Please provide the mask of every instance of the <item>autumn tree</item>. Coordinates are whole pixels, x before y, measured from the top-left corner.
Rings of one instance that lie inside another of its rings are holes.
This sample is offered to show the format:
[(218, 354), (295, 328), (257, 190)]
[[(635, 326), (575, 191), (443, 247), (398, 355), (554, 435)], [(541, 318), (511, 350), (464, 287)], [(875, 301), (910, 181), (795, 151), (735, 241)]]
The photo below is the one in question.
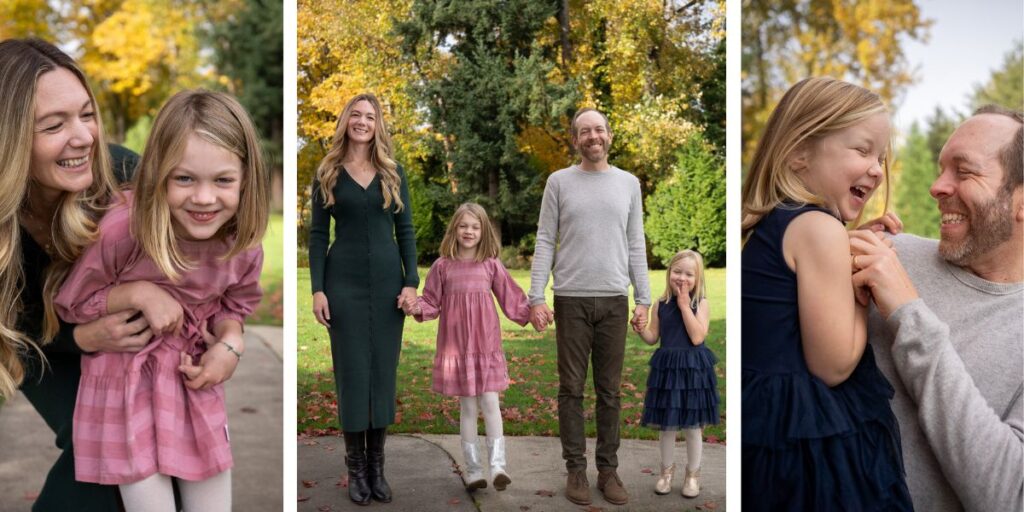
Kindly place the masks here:
[(48, 0), (4, 0), (0, 5), (0, 40), (14, 38), (35, 37), (47, 40), (53, 40), (52, 28), (55, 23), (55, 13)]
[(435, 166), (425, 174), (445, 178), (457, 199), (478, 201), (487, 208), (499, 233), (506, 233), (505, 243), (535, 229), (542, 183), (539, 174), (518, 144), (524, 125), (557, 128), (556, 121), (571, 111), (576, 101), (572, 87), (547, 80), (554, 66), (544, 55), (545, 48), (534, 42), (538, 31), (557, 14), (557, 3), (520, 0), (498, 4), (484, 0), (463, 0), (444, 3), (414, 1), (410, 19), (397, 25), (405, 56), (414, 65), (424, 58), (441, 59), (450, 54), (451, 63), (437, 79), (418, 82), (413, 88), (419, 101), (427, 110), (430, 129), (442, 143), (433, 145)]
[(915, 0), (791, 0), (780, 2), (765, 0), (743, 0), (743, 28), (742, 125), (744, 162), (749, 161), (771, 110), (788, 87), (803, 78), (813, 76), (829, 76), (853, 82), (878, 93), (886, 103), (891, 105), (898, 102), (903, 92), (914, 80), (913, 71), (904, 53), (903, 44), (908, 40), (926, 41), (930, 22), (924, 19)]

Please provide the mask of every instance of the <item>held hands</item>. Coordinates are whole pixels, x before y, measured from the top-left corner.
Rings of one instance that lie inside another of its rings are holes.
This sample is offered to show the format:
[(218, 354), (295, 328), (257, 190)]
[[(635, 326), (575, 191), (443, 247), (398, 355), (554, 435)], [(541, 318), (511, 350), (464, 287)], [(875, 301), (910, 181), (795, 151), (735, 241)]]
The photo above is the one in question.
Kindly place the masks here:
[(401, 292), (397, 298), (397, 308), (402, 309), (406, 316), (416, 314), (420, 314), (421, 309), (417, 302), (416, 288), (410, 287), (403, 287)]
[(554, 323), (554, 313), (544, 302), (530, 307), (530, 322), (537, 332), (540, 332), (545, 330), (549, 324)]
[(648, 324), (648, 316), (649, 306), (645, 305), (636, 305), (631, 323), (633, 329), (635, 333), (640, 334)]
[(849, 232), (851, 251), (852, 281), (858, 303), (866, 306), (872, 297), (882, 317), (887, 318), (902, 305), (918, 298), (918, 294), (892, 246), (892, 241), (884, 238), (883, 234), (865, 230), (858, 230)]
[(317, 322), (330, 329), (330, 314), (328, 300), (324, 292), (318, 291), (313, 294), (313, 312)]
[(185, 385), (194, 390), (206, 390), (229, 379), (233, 374), (240, 360), (240, 356), (229, 349), (227, 345), (231, 345), (238, 353), (244, 352), (244, 342), (240, 330), (226, 333), (219, 339), (208, 332), (205, 323), (200, 328), (207, 346), (207, 350), (202, 356), (198, 365), (193, 364), (193, 357), (184, 352), (180, 352), (180, 363), (178, 370), (184, 374), (186, 378)]
[(74, 340), (80, 349), (86, 352), (138, 352), (146, 346), (153, 336), (153, 332), (149, 327), (145, 317), (136, 310), (125, 310), (116, 313), (110, 314), (88, 323), (76, 326), (73, 332)]

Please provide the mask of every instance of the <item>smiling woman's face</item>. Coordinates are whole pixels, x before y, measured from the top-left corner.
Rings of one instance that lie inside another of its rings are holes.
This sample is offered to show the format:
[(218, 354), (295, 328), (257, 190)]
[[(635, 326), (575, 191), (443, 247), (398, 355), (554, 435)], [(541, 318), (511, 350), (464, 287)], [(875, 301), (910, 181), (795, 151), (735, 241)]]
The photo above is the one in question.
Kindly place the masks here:
[(45, 197), (55, 198), (63, 192), (79, 192), (88, 188), (93, 182), (92, 165), (98, 132), (97, 113), (86, 89), (71, 71), (59, 67), (38, 77), (36, 91), (31, 160), (31, 178)]

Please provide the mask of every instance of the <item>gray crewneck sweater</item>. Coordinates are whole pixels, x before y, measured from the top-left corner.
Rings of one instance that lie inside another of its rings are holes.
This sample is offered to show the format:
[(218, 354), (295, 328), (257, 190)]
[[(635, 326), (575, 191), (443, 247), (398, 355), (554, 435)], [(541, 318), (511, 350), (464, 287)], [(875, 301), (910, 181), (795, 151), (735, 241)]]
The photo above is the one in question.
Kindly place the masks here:
[(893, 239), (898, 254), (921, 298), (901, 306), (884, 321), (873, 307), (869, 319), (869, 339), (874, 348), (878, 365), (896, 390), (892, 405), (900, 424), (907, 481), (917, 511), (999, 511), (1022, 510), (1024, 458), (1024, 361), (1024, 283), (992, 283), (946, 262), (938, 255), (937, 241), (902, 234)]
[(554, 283), (553, 288), (556, 295), (582, 297), (604, 297), (628, 295), (629, 284), (633, 283), (635, 304), (650, 305), (650, 299), (640, 184), (635, 176), (613, 166), (601, 171), (583, 171), (577, 165), (554, 172), (548, 179), (543, 196), (531, 273), (530, 305), (545, 303), (544, 291), (553, 268)]

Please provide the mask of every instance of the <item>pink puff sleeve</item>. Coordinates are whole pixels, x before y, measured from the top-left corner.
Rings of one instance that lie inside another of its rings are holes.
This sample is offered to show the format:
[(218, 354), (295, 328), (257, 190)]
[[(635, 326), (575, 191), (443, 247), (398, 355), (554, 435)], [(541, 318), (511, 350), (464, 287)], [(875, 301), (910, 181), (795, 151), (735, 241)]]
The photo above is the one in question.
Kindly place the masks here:
[(499, 305), (506, 317), (524, 327), (530, 321), (530, 308), (528, 298), (500, 261), (496, 259), (488, 260), (492, 266), (493, 275), (492, 280), (492, 291), (496, 297)]
[[(243, 325), (246, 317), (250, 315), (258, 305), (262, 297), (262, 292), (259, 282), (263, 261), (263, 251), (260, 247), (243, 252), (235, 258), (243, 258), (243, 264), (237, 266), (241, 270), (236, 281), (226, 289), (220, 302), (221, 306), (220, 310), (212, 316), (208, 328), (212, 331), (214, 326), (226, 320), (234, 320)], [(244, 264), (247, 260), (248, 264)]]
[(428, 273), (422, 295), (417, 302), (421, 310), (421, 314), (415, 314), (414, 317), (417, 322), (421, 322), (435, 319), (439, 316), (443, 295), (443, 284), (445, 277), (445, 265), (442, 258), (438, 258), (432, 265)]
[[(133, 245), (132, 240), (123, 238), (117, 226), (112, 226), (108, 230), (106, 225), (101, 224), (100, 238), (83, 252), (64, 281), (54, 301), (56, 311), (59, 317), (66, 322), (76, 324), (91, 322), (107, 315), (107, 300), (109, 293), (118, 282), (118, 277), (125, 261), (118, 257), (120, 252), (125, 252), (128, 245)], [(116, 215), (113, 211), (107, 215)]]

